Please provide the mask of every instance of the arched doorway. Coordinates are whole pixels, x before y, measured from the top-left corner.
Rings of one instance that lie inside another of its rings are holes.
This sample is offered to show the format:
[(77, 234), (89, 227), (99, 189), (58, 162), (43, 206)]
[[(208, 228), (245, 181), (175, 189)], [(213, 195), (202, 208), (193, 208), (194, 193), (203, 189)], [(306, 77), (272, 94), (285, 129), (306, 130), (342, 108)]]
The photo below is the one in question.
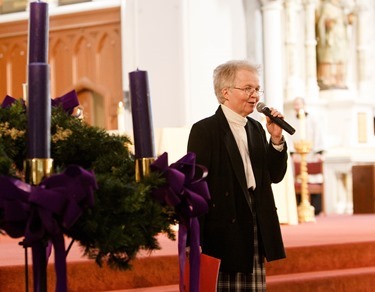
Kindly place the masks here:
[(79, 82), (75, 87), (80, 105), (80, 107), (83, 111), (83, 118), (88, 124), (92, 126), (96, 126), (102, 128), (106, 128), (105, 101), (105, 97), (102, 90), (97, 86), (93, 84), (90, 80), (84, 79)]

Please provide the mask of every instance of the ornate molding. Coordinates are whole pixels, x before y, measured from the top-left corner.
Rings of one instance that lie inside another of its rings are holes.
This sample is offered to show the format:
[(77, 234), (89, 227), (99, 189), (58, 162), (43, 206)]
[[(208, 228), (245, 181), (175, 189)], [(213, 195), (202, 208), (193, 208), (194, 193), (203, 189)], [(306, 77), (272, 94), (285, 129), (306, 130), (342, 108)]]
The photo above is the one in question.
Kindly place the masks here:
[[(65, 14), (61, 14), (51, 15), (50, 20), (50, 32), (54, 31), (67, 29), (88, 27), (93, 25), (100, 26), (108, 24), (119, 23), (121, 19), (120, 14), (120, 7), (113, 7), (109, 8), (106, 8), (99, 11), (97, 10), (92, 10), (82, 11), (75, 13), (69, 13), (69, 17)], [(28, 19), (24, 19), (13, 21), (0, 23), (0, 39), (2, 38), (18, 36), (25, 35), (28, 33)]]
[(261, 5), (263, 10), (266, 9), (276, 8), (281, 9), (283, 8), (283, 5), (285, 0), (260, 0)]

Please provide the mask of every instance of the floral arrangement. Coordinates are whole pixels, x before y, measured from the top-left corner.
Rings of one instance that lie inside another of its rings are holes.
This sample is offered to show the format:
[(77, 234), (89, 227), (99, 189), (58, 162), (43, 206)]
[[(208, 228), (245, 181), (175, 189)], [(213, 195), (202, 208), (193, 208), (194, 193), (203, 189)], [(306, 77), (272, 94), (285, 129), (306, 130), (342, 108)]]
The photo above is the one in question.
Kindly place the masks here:
[[(82, 247), (84, 255), (94, 259), (100, 266), (105, 262), (111, 267), (121, 269), (127, 269), (131, 267), (131, 261), (140, 249), (153, 250), (160, 248), (156, 236), (160, 233), (166, 233), (170, 239), (176, 239), (170, 225), (177, 223), (174, 208), (152, 199), (151, 192), (164, 184), (165, 180), (159, 173), (154, 172), (140, 182), (135, 181), (134, 155), (129, 151), (130, 140), (125, 135), (112, 135), (100, 128), (90, 126), (82, 120), (70, 115), (61, 107), (52, 107), (51, 126), (51, 157), (53, 161), (55, 173), (61, 173), (70, 165), (77, 165), (83, 168), (94, 172), (98, 186), (94, 194), (94, 207), (85, 209), (82, 215), (74, 225), (68, 230), (64, 230), (64, 235), (79, 243)], [(22, 100), (18, 100), (9, 107), (0, 108), (0, 175), (9, 176), (24, 180), (24, 162), (26, 158), (26, 137), (27, 119), (26, 110)], [(4, 220), (0, 201), (0, 234), (5, 234), (4, 227)]]

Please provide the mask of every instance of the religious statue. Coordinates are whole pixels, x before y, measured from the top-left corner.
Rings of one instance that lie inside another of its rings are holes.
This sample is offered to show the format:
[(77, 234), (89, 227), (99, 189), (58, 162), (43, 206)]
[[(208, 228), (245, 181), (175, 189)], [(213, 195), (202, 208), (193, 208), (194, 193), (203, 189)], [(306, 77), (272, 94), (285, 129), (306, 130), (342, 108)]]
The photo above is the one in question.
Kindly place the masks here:
[(318, 84), (321, 89), (340, 88), (347, 88), (346, 82), (347, 62), (349, 55), (349, 37), (348, 26), (352, 23), (354, 15), (347, 12), (347, 8), (343, 0), (322, 0), (320, 7), (317, 11), (317, 21), (316, 26), (317, 42)]

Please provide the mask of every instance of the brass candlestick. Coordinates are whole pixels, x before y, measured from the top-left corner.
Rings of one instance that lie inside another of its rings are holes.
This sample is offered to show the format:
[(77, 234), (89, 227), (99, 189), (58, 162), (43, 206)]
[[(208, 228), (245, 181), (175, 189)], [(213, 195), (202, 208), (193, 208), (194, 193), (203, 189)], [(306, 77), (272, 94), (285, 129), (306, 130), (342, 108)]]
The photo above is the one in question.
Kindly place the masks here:
[(137, 158), (135, 161), (135, 174), (136, 182), (140, 182), (142, 178), (149, 175), (151, 171), (150, 168), (151, 164), (155, 161), (155, 158), (151, 157), (147, 158)]
[(308, 188), (308, 179), (307, 162), (306, 155), (310, 152), (312, 147), (310, 141), (305, 140), (301, 140), (294, 143), (294, 147), (301, 158), (300, 166), (301, 186), (301, 201), (297, 209), (298, 213), (299, 222), (315, 222), (315, 216), (314, 211), (315, 211), (314, 207), (310, 203)]
[(53, 159), (49, 158), (36, 158), (32, 159), (26, 159), (25, 162), (25, 181), (30, 184), (35, 186), (40, 184), (43, 179), (50, 176), (53, 172)]
[[(48, 263), (47, 258), (47, 254), (46, 250), (47, 246), (47, 242), (45, 238), (43, 239), (39, 239), (39, 241), (32, 244), (32, 246), (25, 244), (25, 240), (19, 243), (25, 248), (25, 255), (27, 259), (27, 248), (30, 247), (32, 248), (33, 266), (33, 273), (34, 291), (47, 291), (47, 270), (46, 268)], [(25, 181), (30, 184), (36, 186), (42, 182), (44, 178), (49, 177), (53, 172), (53, 159), (49, 158), (31, 158), (24, 161), (25, 175)], [(26, 269), (25, 277), (28, 279), (28, 269)], [(37, 256), (39, 251), (41, 255)], [(26, 291), (28, 291), (28, 287), (26, 287)], [(27, 282), (26, 280), (26, 285), (28, 286)]]

